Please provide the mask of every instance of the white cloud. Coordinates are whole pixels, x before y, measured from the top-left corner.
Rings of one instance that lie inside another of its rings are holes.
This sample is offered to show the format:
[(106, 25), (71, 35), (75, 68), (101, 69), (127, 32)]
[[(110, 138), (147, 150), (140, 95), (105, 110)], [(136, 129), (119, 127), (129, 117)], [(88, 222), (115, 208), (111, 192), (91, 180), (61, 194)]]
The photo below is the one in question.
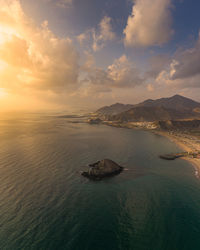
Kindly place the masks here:
[(186, 79), (173, 79), (172, 80), (170, 71), (167, 71), (165, 70), (161, 72), (156, 79), (156, 83), (160, 85), (164, 86), (167, 88), (175, 89), (180, 90), (188, 88), (192, 89), (193, 88), (200, 88), (200, 75), (196, 75)]
[(100, 27), (100, 34), (102, 37), (102, 39), (106, 40), (110, 40), (110, 41), (114, 39), (115, 39), (115, 34), (112, 30), (111, 22), (111, 18), (106, 16), (104, 16), (104, 17), (101, 21), (99, 25)]
[(132, 62), (129, 61), (126, 55), (122, 55), (119, 59), (115, 60), (113, 64), (108, 67), (108, 71), (107, 71), (109, 76), (113, 81), (114, 82), (113, 86), (116, 87), (133, 87), (142, 83), (143, 81), (143, 79), (141, 78), (139, 70), (135, 67), (134, 67)]
[(164, 85), (173, 87), (179, 89), (179, 90), (187, 88), (200, 88), (200, 38), (199, 36), (198, 40), (193, 48), (182, 50), (179, 49), (172, 57), (172, 58), (169, 62), (167, 67), (163, 68), (163, 69), (158, 75), (156, 78), (156, 82)]
[(143, 83), (145, 81), (144, 80), (141, 76), (139, 70), (135, 67), (133, 65), (128, 59), (126, 55), (122, 55), (121, 57), (117, 59), (109, 66), (108, 66), (106, 70), (101, 69), (94, 66), (93, 67), (85, 68), (86, 71), (87, 69), (88, 74), (87, 78), (85, 80), (86, 85), (90, 90), (91, 92), (91, 89), (100, 91), (101, 92), (108, 92), (113, 89), (116, 88), (120, 88), (124, 89), (128, 88), (132, 88)]
[(106, 42), (114, 40), (116, 37), (115, 33), (113, 32), (111, 22), (111, 18), (106, 16), (104, 16), (104, 17), (101, 21), (99, 25), (99, 31), (93, 30), (93, 50), (96, 51), (104, 47)]
[(161, 45), (169, 41), (173, 33), (171, 26), (172, 22), (171, 11), (171, 0), (135, 0), (132, 11), (132, 15), (128, 17), (127, 25), (124, 31), (125, 37), (124, 43), (128, 46), (132, 46), (145, 47), (157, 45)]
[(187, 49), (180, 52), (177, 52), (174, 62), (172, 66), (172, 70), (171, 75), (172, 79), (182, 79), (192, 77), (200, 74), (200, 34), (197, 42), (196, 45), (192, 48)]
[(109, 41), (113, 41), (116, 39), (116, 35), (114, 31), (113, 30), (112, 23), (111, 25), (112, 20), (110, 17), (106, 16), (104, 16), (100, 22), (97, 29), (94, 28), (86, 30), (84, 33), (82, 33), (76, 37), (81, 46), (86, 47), (90, 50), (91, 50), (91, 47), (94, 52), (95, 52), (100, 50), (106, 46), (106, 45)]

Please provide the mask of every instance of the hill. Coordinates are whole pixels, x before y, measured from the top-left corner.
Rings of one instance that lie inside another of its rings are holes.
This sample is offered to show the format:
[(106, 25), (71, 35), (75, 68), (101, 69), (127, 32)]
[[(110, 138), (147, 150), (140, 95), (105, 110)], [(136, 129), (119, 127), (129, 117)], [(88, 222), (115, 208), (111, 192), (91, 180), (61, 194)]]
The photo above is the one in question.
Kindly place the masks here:
[(115, 115), (126, 111), (134, 107), (134, 105), (128, 104), (124, 105), (126, 104), (117, 103), (109, 106), (105, 106), (99, 109), (95, 112), (96, 114), (102, 116), (106, 116)]
[(102, 117), (106, 120), (113, 121), (126, 122), (149, 121), (147, 122), (155, 121), (172, 120), (179, 119), (200, 118), (200, 103), (197, 102), (185, 97), (178, 95), (167, 98), (163, 98), (155, 100), (150, 99), (138, 104), (134, 105), (126, 105), (117, 103), (113, 105), (104, 107), (96, 111), (97, 115)]
[(125, 112), (123, 112), (119, 114), (111, 116), (110, 119), (111, 120), (122, 122), (141, 122), (148, 121), (146, 122), (160, 121), (167, 120), (182, 119), (191, 118), (195, 116), (192, 112), (180, 111), (163, 107), (161, 106), (155, 107), (151, 107), (139, 106), (131, 109)]
[(156, 100), (152, 100), (150, 99), (143, 102), (137, 105), (137, 106), (150, 107), (163, 107), (169, 109), (173, 109), (179, 111), (192, 111), (197, 108), (200, 108), (200, 103), (197, 102), (191, 99), (184, 97), (180, 95), (174, 95), (174, 96), (167, 98), (161, 98)]

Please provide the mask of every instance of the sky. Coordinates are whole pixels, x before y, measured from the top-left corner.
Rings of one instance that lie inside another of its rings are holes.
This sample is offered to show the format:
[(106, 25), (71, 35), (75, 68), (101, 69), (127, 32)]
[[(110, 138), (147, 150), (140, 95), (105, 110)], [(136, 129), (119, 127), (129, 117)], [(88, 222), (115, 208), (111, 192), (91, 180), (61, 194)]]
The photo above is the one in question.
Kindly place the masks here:
[(12, 110), (94, 110), (99, 107), (117, 102), (134, 104), (149, 99), (153, 99), (180, 94), (200, 101), (200, 1), (194, 0), (79, 0), (0, 0), (0, 111)]

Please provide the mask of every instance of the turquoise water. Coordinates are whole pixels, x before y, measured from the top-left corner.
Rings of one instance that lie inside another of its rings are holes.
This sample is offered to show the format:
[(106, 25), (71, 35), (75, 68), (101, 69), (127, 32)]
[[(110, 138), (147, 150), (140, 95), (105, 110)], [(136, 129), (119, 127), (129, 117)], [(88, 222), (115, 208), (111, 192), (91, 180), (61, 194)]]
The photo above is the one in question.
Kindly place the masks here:
[[(167, 139), (148, 132), (116, 128), (100, 125), (91, 125), (77, 122), (77, 118), (60, 118), (35, 114), (21, 116), (5, 117), (1, 116), (0, 123), (0, 249), (39, 249), (100, 250), (125, 249), (142, 250), (193, 250), (200, 249), (200, 180), (195, 177), (194, 170), (190, 164), (182, 160), (178, 160), (170, 162), (159, 159), (158, 154), (181, 151)], [(110, 158), (129, 169), (118, 176), (98, 182), (90, 181), (79, 175), (84, 165), (104, 158)]]

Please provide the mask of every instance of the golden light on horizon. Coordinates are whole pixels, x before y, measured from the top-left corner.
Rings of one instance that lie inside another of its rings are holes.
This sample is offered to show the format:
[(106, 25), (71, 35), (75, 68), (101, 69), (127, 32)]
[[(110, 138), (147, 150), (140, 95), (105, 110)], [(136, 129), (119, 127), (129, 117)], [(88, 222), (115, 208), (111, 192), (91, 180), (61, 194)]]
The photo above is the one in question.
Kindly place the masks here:
[[(1, 83), (0, 90), (0, 99), (10, 99), (7, 97), (9, 97), (8, 93), (5, 88), (2, 87), (2, 85), (4, 85), (7, 83), (6, 78), (7, 73), (5, 73), (8, 68), (9, 70), (9, 66), (6, 61), (5, 61), (3, 56), (5, 51), (4, 48), (5, 44), (11, 40), (13, 36), (18, 36), (18, 32), (13, 27), (4, 25), (5, 24), (0, 24), (0, 57), (1, 55), (0, 62), (0, 79)], [(10, 54), (11, 59), (15, 55)], [(13, 77), (11, 76), (10, 76), (11, 78)]]
[(5, 62), (0, 60), (0, 72), (4, 70), (5, 70), (5, 69), (7, 65)]
[[(156, 4), (151, 6), (147, 0), (137, 0), (127, 14), (128, 19), (123, 28), (115, 22), (115, 18), (106, 14), (97, 16), (92, 25), (87, 22), (83, 25), (81, 20), (84, 16), (78, 15), (78, 4), (74, 4), (74, 0), (43, 0), (39, 1), (31, 0), (0, 0), (0, 111), (4, 109), (44, 108), (81, 107), (99, 107), (112, 102), (129, 103), (142, 101), (149, 98), (156, 99), (164, 94), (169, 96), (177, 92), (199, 97), (196, 89), (199, 85), (199, 75), (198, 65), (200, 36), (191, 47), (170, 50), (168, 55), (163, 47), (171, 37), (172, 28), (170, 21), (169, 4), (170, 0), (155, 0)], [(156, 15), (158, 9), (162, 14)], [(87, 9), (89, 2), (84, 5)], [(55, 11), (55, 15), (49, 15)], [(80, 28), (77, 27), (80, 20)], [(148, 29), (147, 23), (151, 24)], [(62, 6), (57, 3), (62, 2)], [(68, 4), (70, 1), (70, 9)]]

